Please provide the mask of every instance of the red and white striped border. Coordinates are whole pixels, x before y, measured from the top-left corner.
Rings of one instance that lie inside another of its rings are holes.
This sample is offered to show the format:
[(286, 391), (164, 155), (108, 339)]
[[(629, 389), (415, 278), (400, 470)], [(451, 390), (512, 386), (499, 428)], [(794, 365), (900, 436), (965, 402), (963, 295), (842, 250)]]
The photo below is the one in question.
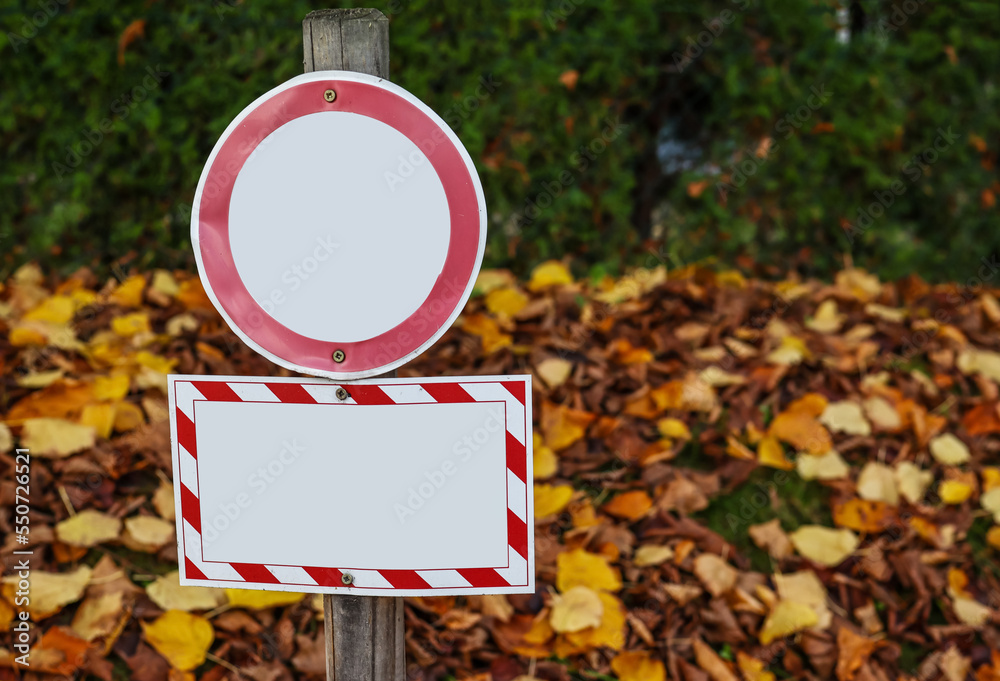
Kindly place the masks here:
[[(181, 583), (288, 591), (393, 595), (435, 595), (497, 593), (529, 593), (534, 591), (534, 568), (531, 403), (530, 376), (444, 378), (440, 379), (380, 379), (347, 383), (310, 379), (170, 375), (169, 394), (175, 499), (177, 504), (178, 546)], [(507, 519), (508, 561), (506, 565), (456, 569), (406, 570), (353, 569), (349, 566), (298, 566), (202, 561), (201, 514), (198, 484), (198, 455), (194, 404), (198, 401), (229, 402), (271, 402), (313, 404), (374, 405), (486, 402), (503, 402), (506, 406)], [(342, 401), (335, 396), (339, 386), (348, 390), (350, 397)], [(353, 584), (348, 587), (341, 582), (344, 571), (352, 574)]]

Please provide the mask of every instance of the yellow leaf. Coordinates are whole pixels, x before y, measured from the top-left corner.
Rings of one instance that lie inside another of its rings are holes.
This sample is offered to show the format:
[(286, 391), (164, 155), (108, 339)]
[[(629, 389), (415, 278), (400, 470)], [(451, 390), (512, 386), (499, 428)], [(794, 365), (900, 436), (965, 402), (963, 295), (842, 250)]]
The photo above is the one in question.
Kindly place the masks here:
[(173, 521), (175, 517), (175, 506), (173, 484), (161, 480), (159, 486), (153, 494), (151, 499), (153, 507), (161, 517), (168, 521)]
[(573, 368), (573, 364), (567, 360), (560, 358), (547, 358), (539, 363), (536, 367), (536, 372), (549, 388), (555, 388), (563, 384), (569, 377)]
[(990, 608), (971, 598), (963, 597), (955, 597), (953, 600), (953, 610), (957, 618), (964, 623), (973, 627), (979, 628), (989, 622), (992, 616), (992, 612)]
[(190, 671), (204, 663), (208, 651), (214, 639), (214, 631), (210, 622), (203, 617), (178, 610), (169, 610), (150, 624), (143, 622), (141, 624), (147, 640), (174, 668), (183, 671)]
[(123, 373), (116, 373), (106, 376), (99, 376), (94, 380), (93, 395), (95, 399), (105, 401), (117, 401), (123, 399), (129, 392), (130, 381), (128, 375)]
[(542, 405), (541, 428), (546, 444), (557, 452), (567, 448), (586, 434), (586, 428), (597, 417), (593, 414), (561, 405), (556, 405), (547, 402)]
[(959, 465), (968, 462), (971, 458), (968, 446), (954, 435), (950, 433), (945, 433), (930, 440), (929, 445), (932, 456), (939, 462), (946, 465)]
[[(67, 573), (48, 573), (33, 569), (30, 576), (30, 601), (27, 605), (30, 613), (35, 621), (48, 617), (60, 611), (65, 605), (76, 602), (82, 597), (91, 576), (91, 569), (86, 566), (79, 566), (75, 571)], [(20, 577), (16, 573), (3, 578), (3, 595), (11, 603), (15, 602), (15, 594)]]
[(637, 548), (633, 556), (633, 563), (638, 567), (647, 567), (661, 564), (674, 557), (674, 553), (673, 549), (665, 545), (647, 544)]
[(179, 573), (175, 570), (159, 577), (152, 583), (147, 586), (146, 592), (149, 597), (156, 605), (165, 610), (178, 610), (182, 611), (203, 610), (211, 610), (225, 603), (225, 593), (222, 589), (192, 586), (180, 586), (179, 581)]
[(530, 291), (539, 291), (548, 287), (555, 285), (569, 284), (574, 283), (572, 277), (565, 265), (558, 261), (551, 260), (539, 265), (533, 270), (528, 287)]
[(33, 372), (23, 376), (18, 377), (17, 382), (19, 387), (34, 389), (39, 389), (49, 386), (63, 377), (65, 373), (63, 369), (55, 369), (50, 371), (38, 372)]
[(554, 594), (550, 620), (553, 630), (559, 633), (576, 632), (591, 627), (599, 626), (603, 613), (603, 605), (597, 593), (586, 586), (575, 586), (565, 591), (562, 595)]
[(962, 503), (969, 499), (973, 492), (973, 487), (967, 483), (957, 480), (944, 480), (939, 484), (938, 492), (941, 499), (945, 504), (953, 505), (957, 505)]
[(74, 453), (94, 446), (96, 439), (96, 431), (92, 426), (80, 425), (63, 419), (53, 418), (30, 418), (25, 420), (21, 438), (22, 446), (31, 450), (32, 456), (62, 458)]
[(41, 304), (25, 314), (22, 319), (26, 321), (37, 321), (60, 325), (68, 324), (73, 319), (77, 306), (71, 297), (59, 295), (54, 295), (44, 300)]
[(897, 410), (890, 402), (883, 398), (878, 396), (875, 396), (865, 399), (862, 406), (869, 420), (876, 426), (885, 431), (898, 431), (902, 426), (902, 420)]
[(136, 405), (130, 402), (123, 401), (115, 405), (114, 418), (113, 426), (115, 431), (122, 432), (128, 431), (136, 428), (145, 422), (145, 417), (143, 411)]
[(802, 631), (817, 624), (818, 617), (815, 611), (807, 605), (793, 601), (779, 600), (770, 612), (760, 630), (759, 639), (763, 645), (768, 645), (776, 639)]
[(73, 546), (90, 547), (118, 538), (123, 525), (119, 519), (93, 509), (87, 509), (55, 525), (55, 534), (59, 541)]
[(647, 513), (652, 506), (652, 502), (648, 494), (643, 490), (633, 490), (616, 496), (603, 506), (603, 510), (613, 516), (632, 521), (639, 519)]
[(552, 449), (542, 443), (541, 436), (536, 433), (534, 436), (535, 440), (533, 451), (533, 467), (534, 479), (539, 480), (549, 478), (557, 472), (559, 463), (558, 457)]
[(102, 404), (91, 404), (84, 407), (80, 417), (80, 424), (94, 428), (97, 436), (105, 439), (110, 437), (114, 425), (115, 415), (115, 405), (104, 403)]
[(1000, 487), (1000, 467), (992, 466), (986, 466), (981, 470), (982, 480), (982, 488), (984, 492), (987, 492)]
[(573, 494), (573, 488), (568, 485), (562, 485), (534, 484), (534, 509), (536, 520), (561, 512), (569, 502)]
[(923, 470), (918, 466), (908, 461), (901, 461), (896, 466), (894, 473), (899, 492), (910, 504), (919, 504), (923, 499), (927, 489), (934, 478), (933, 473)]
[(991, 527), (987, 532), (986, 537), (987, 543), (997, 551), (1000, 552), (1000, 525)]
[(155, 270), (153, 276), (150, 287), (157, 292), (167, 297), (174, 297), (180, 292), (180, 288), (172, 274), (165, 270)]
[(110, 301), (121, 306), (134, 308), (141, 307), (142, 303), (142, 296), (145, 285), (145, 278), (141, 275), (133, 275), (120, 284), (110, 295)]
[(601, 590), (598, 594), (603, 607), (603, 615), (599, 626), (574, 633), (566, 633), (565, 638), (572, 643), (582, 648), (607, 648), (618, 651), (624, 647), (626, 614), (624, 606), (616, 597)]
[(801, 570), (795, 573), (785, 574), (775, 574), (773, 578), (780, 600), (791, 601), (805, 605), (813, 609), (817, 616), (817, 628), (824, 629), (832, 622), (832, 615), (827, 606), (827, 589), (813, 570)]
[(796, 466), (785, 457), (784, 451), (777, 439), (769, 435), (762, 438), (758, 444), (757, 459), (761, 465), (784, 470), (790, 470)]
[(487, 309), (494, 315), (510, 317), (514, 316), (528, 304), (529, 300), (527, 296), (516, 288), (503, 288), (494, 290), (486, 295), (485, 302)]
[(72, 630), (85, 640), (90, 641), (100, 637), (106, 636), (116, 629), (122, 617), (128, 615), (123, 609), (123, 591), (115, 591), (98, 596), (86, 598), (81, 604), (74, 615), (71, 626)]
[(983, 493), (980, 498), (981, 507), (993, 514), (994, 522), (1000, 524), (1000, 487), (993, 488)]
[(748, 380), (743, 375), (727, 372), (718, 367), (713, 365), (703, 370), (698, 374), (700, 379), (710, 386), (719, 387), (744, 384)]
[(665, 667), (662, 661), (651, 657), (650, 651), (627, 651), (618, 655), (612, 660), (610, 666), (621, 681), (665, 681), (666, 677)]
[(125, 531), (122, 537), (123, 542), (129, 549), (147, 552), (155, 552), (171, 541), (174, 537), (174, 524), (156, 516), (134, 516), (124, 520)]
[(802, 360), (810, 357), (809, 350), (803, 341), (796, 337), (788, 335), (782, 338), (780, 346), (767, 355), (767, 361), (773, 364), (784, 366), (799, 364)]
[(860, 472), (857, 484), (857, 493), (860, 498), (871, 501), (881, 501), (893, 506), (898, 505), (899, 499), (894, 472), (891, 468), (884, 464), (876, 462), (868, 462)]
[(743, 677), (744, 681), (775, 681), (776, 677), (774, 673), (767, 671), (765, 663), (741, 651), (737, 651), (737, 665)]
[(737, 570), (728, 564), (724, 559), (717, 555), (709, 553), (702, 553), (695, 558), (693, 564), (693, 571), (695, 575), (712, 595), (718, 597), (730, 591), (734, 587), (739, 576)]
[(827, 299), (821, 303), (817, 309), (815, 316), (805, 321), (805, 327), (822, 334), (829, 334), (837, 332), (840, 328), (846, 315), (839, 313), (836, 301), (833, 299)]
[(484, 314), (474, 314), (462, 318), (461, 327), (466, 332), (479, 336), (482, 342), (483, 352), (488, 355), (512, 344), (512, 337), (508, 334), (502, 333), (496, 320)]
[(956, 364), (961, 371), (966, 374), (977, 373), (1000, 384), (1000, 353), (992, 351), (969, 348), (961, 353), (957, 359)]
[(111, 324), (112, 331), (116, 334), (123, 337), (130, 337), (138, 333), (150, 331), (150, 327), (148, 314), (144, 312), (138, 312), (113, 318)]
[(795, 463), (798, 474), (805, 480), (831, 480), (844, 479), (849, 475), (850, 469), (848, 465), (836, 450), (831, 450), (819, 456), (805, 454), (798, 456)]
[(564, 593), (574, 586), (585, 586), (597, 590), (616, 591), (621, 588), (621, 578), (617, 571), (608, 565), (607, 559), (600, 555), (589, 553), (580, 547), (571, 551), (560, 553), (557, 558), (557, 572), (556, 585), (559, 591)]
[(169, 359), (152, 353), (147, 351), (139, 351), (133, 356), (136, 363), (142, 366), (163, 374), (169, 374), (177, 363), (179, 359), (173, 358)]
[(302, 600), (306, 594), (280, 591), (267, 591), (240, 589), (224, 589), (231, 607), (241, 607), (253, 609), (261, 609), (294, 604)]
[(668, 417), (657, 422), (657, 429), (663, 437), (677, 439), (687, 440), (691, 439), (692, 435), (689, 428), (685, 422), (676, 418)]
[(841, 432), (849, 434), (866, 436), (871, 434), (871, 427), (864, 415), (861, 405), (852, 401), (842, 401), (829, 404), (819, 417), (820, 422), (833, 432)]
[(481, 270), (474, 286), (474, 292), (481, 294), (487, 294), (491, 291), (506, 286), (512, 286), (516, 284), (517, 280), (511, 272), (507, 270)]
[(834, 529), (817, 525), (803, 525), (789, 535), (790, 540), (798, 553), (804, 557), (817, 563), (831, 567), (838, 565), (855, 551), (859, 543), (857, 536), (848, 529)]
[(813, 454), (822, 454), (829, 451), (832, 446), (832, 441), (829, 433), (823, 425), (810, 414), (804, 411), (786, 411), (778, 414), (769, 426), (768, 433), (779, 440), (789, 443), (797, 449)]
[(48, 339), (47, 335), (34, 326), (20, 324), (11, 329), (8, 336), (9, 342), (13, 347), (44, 346), (48, 344)]

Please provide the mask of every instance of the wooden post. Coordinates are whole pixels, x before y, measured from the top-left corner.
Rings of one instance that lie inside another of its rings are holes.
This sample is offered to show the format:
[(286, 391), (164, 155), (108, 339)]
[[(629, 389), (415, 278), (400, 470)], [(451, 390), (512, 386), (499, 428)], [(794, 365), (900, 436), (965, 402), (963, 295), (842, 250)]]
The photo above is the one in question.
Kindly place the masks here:
[[(374, 597), (341, 595), (323, 595), (328, 681), (401, 681), (405, 680), (403, 602), (401, 597)], [(309, 13), (303, 23), (304, 71), (341, 70), (361, 72), (385, 79), (389, 79), (389, 21), (378, 9), (322, 9)]]

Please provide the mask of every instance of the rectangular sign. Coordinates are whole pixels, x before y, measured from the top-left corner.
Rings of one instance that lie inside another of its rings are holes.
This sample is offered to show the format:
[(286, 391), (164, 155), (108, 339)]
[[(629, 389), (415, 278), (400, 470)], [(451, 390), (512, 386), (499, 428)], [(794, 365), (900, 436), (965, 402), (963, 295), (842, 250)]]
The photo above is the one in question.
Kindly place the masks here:
[(172, 452), (181, 585), (192, 585), (383, 596), (534, 593), (531, 395), (529, 376), (380, 379), (344, 383), (315, 378), (225, 377), (171, 375), (169, 381)]

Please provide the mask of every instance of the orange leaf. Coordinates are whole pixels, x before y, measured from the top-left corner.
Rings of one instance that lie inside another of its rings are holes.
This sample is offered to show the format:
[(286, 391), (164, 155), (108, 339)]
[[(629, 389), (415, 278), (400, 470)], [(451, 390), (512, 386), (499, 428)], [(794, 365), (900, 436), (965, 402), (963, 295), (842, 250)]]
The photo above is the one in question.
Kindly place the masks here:
[(636, 520), (645, 515), (652, 506), (651, 497), (643, 490), (634, 490), (616, 496), (603, 506), (603, 510), (611, 515), (632, 521)]
[(861, 532), (880, 532), (889, 526), (895, 521), (896, 515), (892, 506), (885, 502), (868, 500), (857, 498), (852, 498), (843, 503), (834, 503), (833, 518), (837, 525)]
[(542, 410), (541, 423), (541, 428), (546, 444), (555, 451), (560, 451), (566, 448), (584, 436), (588, 425), (596, 418), (594, 414), (564, 406), (545, 403)]
[(85, 661), (85, 654), (89, 646), (88, 642), (78, 637), (62, 626), (54, 626), (47, 631), (31, 652), (32, 667), (37, 671), (67, 676), (73, 675)]
[(559, 81), (570, 91), (574, 90), (579, 78), (579, 71), (572, 69), (563, 72), (559, 77)]
[(700, 197), (709, 184), (709, 180), (702, 180), (698, 181), (693, 181), (688, 184), (686, 188), (687, 194), (694, 199)]
[(768, 433), (774, 437), (790, 444), (798, 449), (813, 454), (822, 454), (832, 449), (832, 442), (829, 432), (810, 414), (804, 411), (784, 412), (777, 415), (771, 424)]
[(146, 21), (143, 19), (136, 19), (127, 26), (119, 37), (118, 48), (118, 62), (120, 66), (124, 66), (125, 60), (125, 51), (128, 45), (144, 35)]

